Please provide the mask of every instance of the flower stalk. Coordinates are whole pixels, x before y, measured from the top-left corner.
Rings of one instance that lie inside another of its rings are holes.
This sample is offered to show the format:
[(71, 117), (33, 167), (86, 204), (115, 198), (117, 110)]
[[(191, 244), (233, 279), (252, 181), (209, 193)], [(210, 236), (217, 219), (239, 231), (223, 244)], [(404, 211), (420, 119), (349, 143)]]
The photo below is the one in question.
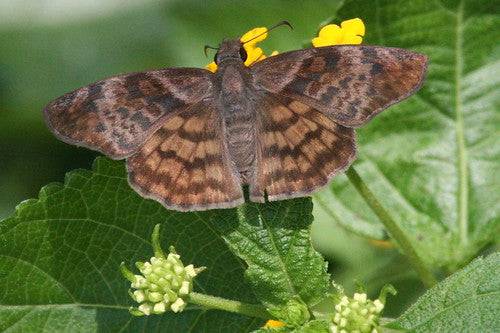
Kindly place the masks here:
[(245, 315), (251, 317), (255, 317), (265, 319), (271, 318), (271, 316), (266, 310), (264, 306), (253, 304), (244, 303), (239, 301), (230, 300), (219, 297), (203, 294), (194, 292), (190, 292), (188, 299), (189, 303), (196, 304), (208, 309), (214, 309), (226, 311), (240, 314)]
[(347, 177), (368, 205), (377, 216), (389, 233), (391, 237), (395, 240), (402, 250), (407, 256), (410, 263), (414, 268), (427, 289), (438, 283), (434, 275), (423, 261), (418, 255), (410, 240), (400, 228), (395, 221), (382, 205), (356, 171), (352, 166), (346, 172)]

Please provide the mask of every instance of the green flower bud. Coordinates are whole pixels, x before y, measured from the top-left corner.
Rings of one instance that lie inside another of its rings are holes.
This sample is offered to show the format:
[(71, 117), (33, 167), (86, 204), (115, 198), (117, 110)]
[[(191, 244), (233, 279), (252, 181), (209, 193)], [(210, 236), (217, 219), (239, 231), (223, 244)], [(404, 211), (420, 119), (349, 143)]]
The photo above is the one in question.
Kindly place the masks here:
[(204, 268), (195, 268), (192, 264), (185, 267), (180, 258), (173, 247), (170, 247), (170, 253), (166, 257), (161, 249), (159, 243), (159, 224), (153, 230), (152, 241), (155, 256), (151, 257), (149, 262), (137, 262), (136, 265), (142, 275), (134, 275), (122, 262), (121, 269), (122, 273), (131, 283), (131, 291), (129, 291), (130, 297), (140, 305), (136, 308), (130, 308), (130, 313), (136, 316), (140, 316), (154, 314), (161, 314), (169, 310), (177, 313), (183, 311), (187, 304), (186, 301), (192, 289), (192, 279), (201, 272)]

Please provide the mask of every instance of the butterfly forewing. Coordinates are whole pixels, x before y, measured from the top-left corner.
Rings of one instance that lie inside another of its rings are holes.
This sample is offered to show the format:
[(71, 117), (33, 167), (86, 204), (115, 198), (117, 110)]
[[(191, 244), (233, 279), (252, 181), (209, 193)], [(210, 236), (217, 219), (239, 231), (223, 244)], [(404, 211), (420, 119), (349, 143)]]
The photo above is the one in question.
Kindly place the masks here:
[(127, 166), (129, 174), (129, 183), (140, 193), (159, 201), (168, 208), (179, 210), (199, 210), (213, 208), (223, 208), (234, 207), (244, 202), (239, 178), (232, 165), (223, 141), (222, 121), (220, 112), (214, 104), (213, 100), (204, 100), (185, 111), (168, 119), (153, 135), (135, 155), (127, 159)]
[(258, 117), (257, 146), (259, 150), (257, 160), (254, 180), (250, 187), (252, 200), (263, 202), (266, 194), (269, 200), (276, 200), (306, 195), (323, 186), (338, 172), (351, 164), (356, 155), (354, 130), (338, 124), (319, 111), (297, 100), (287, 97), (266, 93), (261, 96), (257, 109)]
[(423, 55), (402, 49), (372, 46), (331, 46), (289, 52), (274, 56), (261, 61), (252, 66), (255, 87), (281, 95), (296, 99), (322, 112), (340, 124), (350, 127), (357, 127), (362, 125), (389, 106), (409, 96), (419, 88), (423, 80), (427, 64), (427, 58)]
[(100, 151), (113, 158), (119, 159), (132, 155), (161, 124), (162, 120), (184, 110), (191, 105), (197, 103), (205, 96), (212, 93), (211, 73), (205, 70), (192, 68), (181, 68), (177, 69), (168, 69), (122, 75), (106, 79), (66, 94), (49, 104), (44, 111), (46, 121), (50, 129), (63, 141)]

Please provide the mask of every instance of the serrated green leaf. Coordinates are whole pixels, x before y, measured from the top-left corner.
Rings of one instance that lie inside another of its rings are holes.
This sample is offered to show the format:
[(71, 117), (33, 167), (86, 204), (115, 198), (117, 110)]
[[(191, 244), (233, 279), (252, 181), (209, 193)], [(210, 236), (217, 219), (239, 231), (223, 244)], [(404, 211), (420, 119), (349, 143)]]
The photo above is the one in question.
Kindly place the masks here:
[(129, 315), (128, 308), (133, 303), (127, 292), (129, 285), (120, 273), (119, 264), (124, 260), (130, 268), (137, 261), (148, 259), (154, 253), (149, 240), (154, 224), (161, 223), (161, 241), (163, 246), (174, 245), (185, 263), (208, 267), (195, 281), (195, 291), (252, 303), (258, 303), (244, 277), (245, 265), (231, 253), (221, 235), (216, 232), (218, 226), (238, 219), (236, 209), (193, 213), (169, 212), (156, 202), (142, 198), (128, 187), (123, 163), (100, 158), (95, 163), (93, 171), (80, 170), (69, 173), (64, 185), (50, 185), (43, 188), (38, 200), (29, 200), (19, 205), (14, 216), (0, 222), (0, 331), (21, 332), (116, 332), (120, 331), (225, 332), (251, 331), (262, 324), (262, 320), (219, 311), (208, 311), (197, 308), (186, 309), (183, 313), (136, 318)]
[[(392, 107), (358, 131), (360, 158), (355, 168), (413, 243), (420, 257), (435, 267), (446, 267), (452, 270), (472, 257), (498, 234), (500, 205), (499, 179), (500, 167), (500, 114), (498, 110), (500, 103), (499, 85), (500, 67), (498, 41), (500, 37), (500, 15), (494, 10), (495, 2), (487, 0), (439, 1), (416, 0), (412, 1), (398, 0), (361, 1), (353, 0), (345, 2), (338, 15), (342, 19), (361, 17), (366, 25), (366, 35), (363, 43), (406, 48), (429, 55), (429, 68), (426, 81), (417, 95)], [(358, 233), (369, 237), (380, 238), (381, 231), (373, 222), (378, 220), (344, 177), (340, 177), (317, 199), (325, 201), (335, 214), (334, 218)]]
[[(149, 240), (154, 224), (161, 223), (162, 246), (174, 245), (185, 263), (209, 267), (195, 281), (195, 291), (257, 304), (252, 288), (261, 301), (270, 306), (276, 306), (296, 297), (310, 305), (320, 301), (330, 284), (324, 260), (311, 246), (309, 229), (312, 218), (312, 204), (309, 198), (284, 201), (270, 204), (247, 204), (235, 209), (187, 213), (168, 211), (155, 202), (141, 198), (128, 186), (123, 163), (97, 158), (93, 171), (80, 170), (69, 173), (64, 186), (55, 184), (43, 187), (39, 200), (29, 200), (18, 206), (15, 216), (0, 223), (0, 283), (4, 291), (0, 296), (0, 329), (14, 328), (25, 331), (31, 331), (41, 323), (51, 331), (95, 331), (99, 329), (133, 331), (140, 327), (146, 327), (150, 330), (200, 330), (206, 332), (231, 331), (246, 331), (262, 323), (262, 319), (254, 319), (216, 311), (204, 311), (191, 308), (178, 315), (169, 314), (159, 317), (131, 318), (127, 309), (133, 303), (128, 297), (128, 283), (120, 276), (119, 263), (124, 260), (131, 267), (133, 263), (150, 257), (154, 253)], [(249, 264), (248, 268), (230, 252), (227, 245)]]
[(309, 306), (313, 305), (322, 300), (329, 288), (329, 275), (326, 270), (327, 264), (318, 252), (314, 250), (311, 244), (310, 227), (313, 218), (312, 213), (312, 203), (310, 197), (262, 204), (248, 204), (238, 208), (240, 222), (238, 226), (233, 228), (230, 224), (224, 225), (225, 229), (221, 231), (235, 253), (249, 265), (246, 274), (257, 297), (268, 307), (279, 306), (296, 297)]
[(500, 251), (485, 258), (478, 258), (464, 268), (443, 281), (428, 291), (413, 305), (395, 321), (386, 326), (390, 328), (411, 330), (413, 332), (500, 332), (500, 326), (500, 267)]

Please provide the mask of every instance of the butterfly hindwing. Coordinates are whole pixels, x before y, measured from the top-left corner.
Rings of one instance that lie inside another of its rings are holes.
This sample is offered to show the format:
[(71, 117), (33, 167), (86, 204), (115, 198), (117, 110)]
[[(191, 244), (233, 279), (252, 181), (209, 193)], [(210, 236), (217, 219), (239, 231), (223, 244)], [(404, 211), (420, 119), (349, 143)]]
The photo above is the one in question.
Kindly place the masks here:
[(44, 110), (45, 119), (50, 129), (63, 141), (99, 151), (115, 159), (119, 159), (132, 155), (149, 137), (153, 132), (161, 126), (162, 120), (182, 111), (191, 105), (198, 102), (207, 95), (212, 93), (212, 74), (205, 70), (193, 68), (174, 68), (121, 75), (102, 80), (64, 95), (50, 103)]
[(370, 46), (333, 46), (307, 49), (283, 53), (260, 61), (251, 67), (255, 88), (297, 99), (326, 114), (340, 124), (350, 127), (359, 127), (389, 106), (409, 96), (419, 88), (426, 72), (427, 60), (426, 56), (410, 51), (397, 48)]
[(227, 208), (236, 206), (244, 202), (239, 177), (233, 168), (223, 141), (222, 121), (220, 112), (212, 100), (207, 99), (200, 102), (189, 109), (170, 118), (157, 130), (140, 150), (134, 156), (127, 158), (127, 167), (129, 174), (129, 183), (140, 193), (144, 196), (152, 198), (162, 203), (167, 208), (184, 211), (189, 210), (202, 210), (214, 208)]
[(258, 117), (257, 143), (258, 154), (253, 181), (250, 185), (250, 200), (263, 202), (266, 194), (269, 200), (277, 200), (300, 196), (304, 196), (325, 185), (335, 174), (349, 166), (355, 158), (356, 152), (354, 130), (338, 124), (319, 111), (301, 102), (288, 97), (266, 93), (261, 96), (257, 109)]

